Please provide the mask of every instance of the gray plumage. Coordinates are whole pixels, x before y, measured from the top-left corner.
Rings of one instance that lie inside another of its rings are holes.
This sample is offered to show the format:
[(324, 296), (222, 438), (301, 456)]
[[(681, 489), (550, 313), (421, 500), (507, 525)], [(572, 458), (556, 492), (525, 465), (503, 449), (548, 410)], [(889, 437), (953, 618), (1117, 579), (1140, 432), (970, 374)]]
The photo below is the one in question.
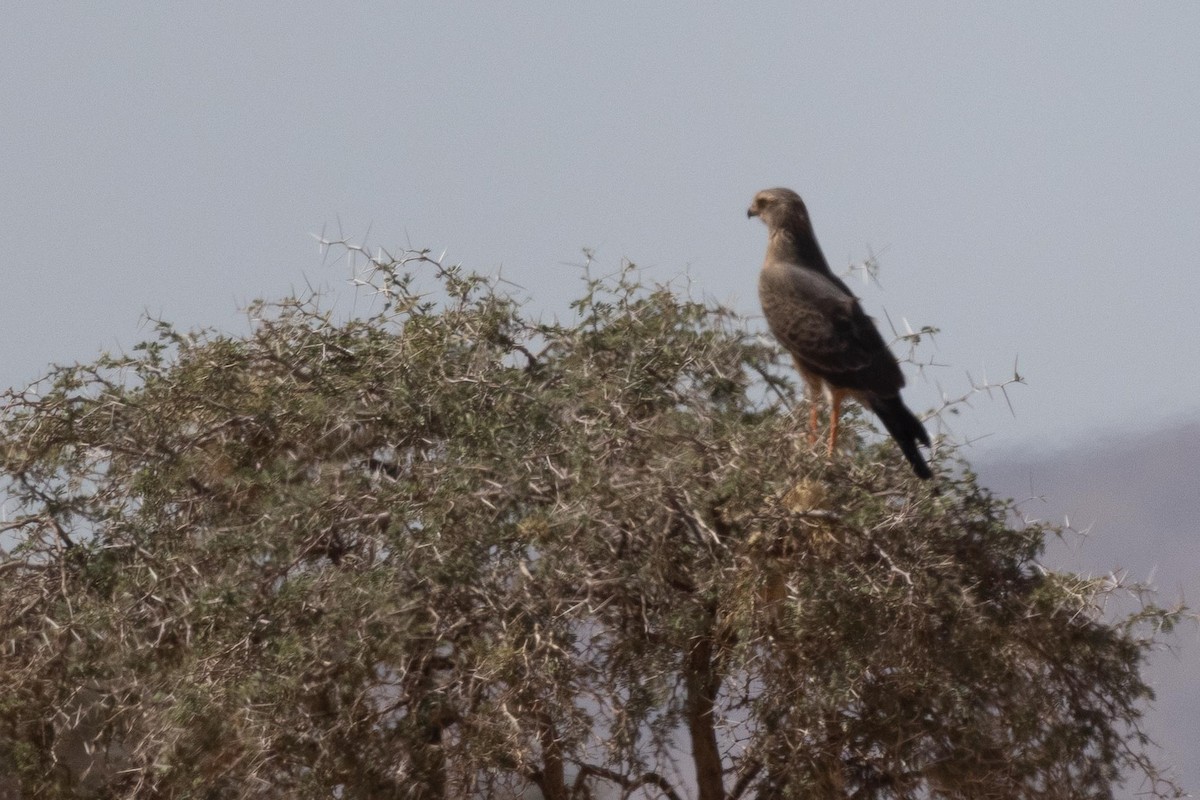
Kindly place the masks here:
[(789, 189), (777, 188), (758, 192), (746, 215), (759, 217), (768, 226), (769, 238), (766, 255), (759, 279), (759, 296), (770, 331), (792, 356), (810, 391), (810, 441), (815, 440), (817, 395), (824, 394), (831, 405), (830, 453), (835, 446), (840, 402), (849, 395), (873, 411), (898, 444), (917, 475), (928, 479), (932, 474), (916, 443), (931, 444), (923, 425), (904, 404), (899, 394), (906, 380), (878, 330), (844, 282), (832, 273), (815, 237), (805, 205), (799, 195)]

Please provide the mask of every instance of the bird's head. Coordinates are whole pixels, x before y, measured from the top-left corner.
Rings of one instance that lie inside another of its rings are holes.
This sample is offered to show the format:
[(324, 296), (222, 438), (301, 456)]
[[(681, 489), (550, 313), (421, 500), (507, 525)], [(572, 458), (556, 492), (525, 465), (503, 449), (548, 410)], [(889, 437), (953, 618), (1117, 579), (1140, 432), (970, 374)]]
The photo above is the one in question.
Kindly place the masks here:
[(796, 192), (785, 188), (771, 188), (758, 192), (747, 210), (747, 217), (758, 217), (772, 230), (799, 225), (809, 226), (808, 213), (803, 200)]

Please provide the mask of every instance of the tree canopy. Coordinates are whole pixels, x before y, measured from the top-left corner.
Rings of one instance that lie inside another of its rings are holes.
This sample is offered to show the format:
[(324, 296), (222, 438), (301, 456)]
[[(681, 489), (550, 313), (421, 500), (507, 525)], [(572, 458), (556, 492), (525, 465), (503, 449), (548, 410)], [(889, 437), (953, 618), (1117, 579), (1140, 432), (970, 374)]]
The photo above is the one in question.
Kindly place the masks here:
[(15, 797), (608, 798), (1110, 798), (1122, 782), (1167, 797), (1175, 790), (1157, 774), (1138, 723), (1151, 694), (1139, 671), (1173, 614), (1150, 606), (1113, 620), (1100, 611), (1113, 583), (1050, 570), (1037, 561), (1052, 527), (1016, 522), (1011, 505), (981, 489), (967, 466), (942, 457), (934, 482), (916, 481), (897, 451), (856, 419), (848, 448), (831, 459), (798, 436), (800, 400), (776, 349), (731, 312), (664, 287), (642, 287), (633, 270), (585, 282), (571, 322), (537, 321), (498, 284), (411, 252), (373, 262), (378, 311), (339, 321), (314, 297), (254, 306), (248, 334), (181, 333), (165, 323), (132, 353), (54, 369), (42, 382), (6, 395), (0, 446), (7, 504), (0, 565), (0, 768)]

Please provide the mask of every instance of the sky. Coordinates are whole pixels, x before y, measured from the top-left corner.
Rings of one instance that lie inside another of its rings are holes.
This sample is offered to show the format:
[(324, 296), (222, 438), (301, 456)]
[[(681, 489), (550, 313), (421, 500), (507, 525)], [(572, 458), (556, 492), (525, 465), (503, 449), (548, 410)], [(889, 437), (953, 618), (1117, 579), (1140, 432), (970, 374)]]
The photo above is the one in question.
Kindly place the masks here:
[(949, 431), (984, 454), (1195, 417), (1200, 408), (1200, 339), (1187, 322), (1200, 293), (1194, 265), (1200, 246), (1200, 81), (1200, 4), (1089, 3), (719, 3), (579, 4), (370, 3), (141, 4), (127, 2), (8, 5), (0, 56), (0, 217), (5, 223), (0, 269), (6, 289), (0, 334), (9, 345), (0, 373), (4, 385), (25, 384), (52, 362), (90, 360), (102, 349), (128, 348), (143, 337), (142, 315), (160, 315), (182, 326), (245, 329), (240, 309), (256, 297), (277, 298), (309, 285), (347, 293), (348, 265), (323, 260), (310, 234), (334, 231), (375, 246), (428, 248), (479, 272), (503, 274), (539, 313), (563, 313), (578, 290), (583, 247), (594, 249), (597, 271), (615, 270), (627, 258), (660, 283), (685, 275), (693, 292), (757, 316), (755, 281), (766, 231), (743, 213), (757, 189), (781, 184), (805, 196), (820, 240), (835, 270), (877, 256), (880, 283), (852, 282), (881, 325), (935, 325), (941, 332), (919, 355), (943, 366), (910, 373), (909, 403), (921, 411), (1018, 370), (1027, 382), (1004, 398), (980, 396), (949, 422)]
[[(1200, 593), (1200, 538), (1197, 534), (1200, 504), (1196, 489), (1200, 466), (1200, 419), (1145, 434), (1106, 436), (1058, 450), (1040, 451), (1027, 459), (1013, 452), (993, 462), (974, 462), (984, 484), (1003, 497), (1016, 498), (1021, 517), (1069, 526), (1060, 537), (1049, 537), (1042, 561), (1051, 567), (1124, 583), (1149, 582), (1157, 589), (1153, 600), (1166, 609), (1183, 602), (1195, 611)], [(1200, 625), (1193, 619), (1178, 626), (1148, 660), (1141, 673), (1157, 696), (1144, 721), (1145, 730), (1162, 749), (1155, 754), (1160, 763), (1171, 765), (1179, 782), (1195, 797), (1200, 786), (1200, 762), (1195, 758), (1200, 734)], [(1103, 603), (1106, 616), (1111, 620), (1137, 611), (1145, 598), (1118, 590)], [(1131, 785), (1117, 797), (1139, 797), (1139, 786)]]
[(5, 3), (0, 21), (0, 286), (1, 384), (25, 385), (54, 362), (86, 361), (146, 338), (145, 314), (193, 327), (245, 331), (244, 306), (316, 285), (336, 298), (350, 295), (348, 264), (322, 257), (311, 234), (324, 232), (374, 246), (427, 248), (476, 271), (504, 276), (540, 315), (564, 314), (579, 291), (583, 248), (594, 250), (597, 273), (634, 261), (652, 282), (685, 278), (693, 293), (757, 316), (756, 277), (766, 230), (744, 212), (757, 189), (786, 185), (804, 195), (825, 254), (838, 271), (874, 254), (880, 266), (879, 282), (850, 281), (881, 324), (939, 327), (918, 355), (941, 366), (909, 371), (908, 403), (920, 412), (1018, 370), (1027, 382), (1004, 397), (981, 394), (947, 421), (949, 433), (983, 461), (1200, 420), (1200, 340), (1191, 318), (1200, 294), (1200, 88), (1200, 4), (1099, 2), (605, 3), (135, 3), (109, 2)]

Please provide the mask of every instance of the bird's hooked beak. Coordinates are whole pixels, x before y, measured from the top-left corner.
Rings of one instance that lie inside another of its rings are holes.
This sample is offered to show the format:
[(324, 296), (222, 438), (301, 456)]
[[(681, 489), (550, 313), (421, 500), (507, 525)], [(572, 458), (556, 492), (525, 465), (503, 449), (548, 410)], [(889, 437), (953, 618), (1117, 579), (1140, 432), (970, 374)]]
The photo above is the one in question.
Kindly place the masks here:
[(746, 214), (748, 219), (759, 215), (759, 212), (755, 206), (752, 206), (747, 209)]

